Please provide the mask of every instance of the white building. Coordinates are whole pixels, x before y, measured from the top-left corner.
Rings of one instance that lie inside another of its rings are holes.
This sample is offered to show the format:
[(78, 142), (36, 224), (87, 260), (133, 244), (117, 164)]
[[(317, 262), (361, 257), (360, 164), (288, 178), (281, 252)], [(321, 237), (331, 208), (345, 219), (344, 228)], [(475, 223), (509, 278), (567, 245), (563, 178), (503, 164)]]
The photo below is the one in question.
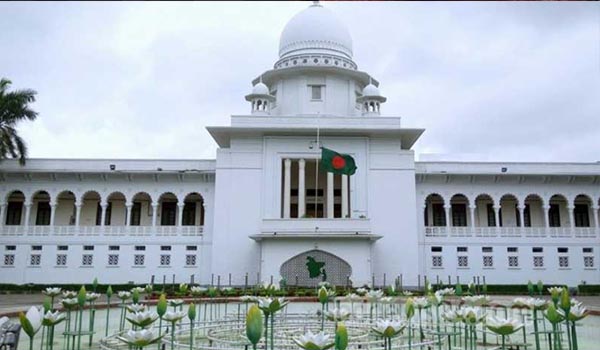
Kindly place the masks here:
[[(0, 162), (0, 283), (88, 282), (94, 277), (105, 283), (148, 282), (153, 275), (157, 284), (176, 275), (177, 282), (188, 281), (193, 274), (196, 282), (241, 285), (285, 277), (289, 285), (313, 285), (325, 278), (334, 284), (389, 284), (401, 275), (403, 285), (417, 285), (419, 278), (469, 281), (475, 276), (485, 276), (488, 283), (517, 283), (541, 279), (548, 283), (598, 283), (600, 163), (508, 163), (416, 162), (412, 147), (424, 130), (403, 128), (400, 117), (379, 115), (386, 98), (379, 93), (379, 81), (360, 70), (353, 60), (352, 40), (347, 29), (326, 7), (312, 5), (290, 20), (280, 37), (279, 58), (272, 70), (264, 72), (253, 81), (254, 89), (245, 99), (251, 103), (251, 114), (231, 116), (231, 125), (207, 128), (219, 147), (216, 160), (31, 159), (23, 168), (13, 161)], [(316, 171), (320, 145), (353, 156), (359, 170), (351, 177)]]

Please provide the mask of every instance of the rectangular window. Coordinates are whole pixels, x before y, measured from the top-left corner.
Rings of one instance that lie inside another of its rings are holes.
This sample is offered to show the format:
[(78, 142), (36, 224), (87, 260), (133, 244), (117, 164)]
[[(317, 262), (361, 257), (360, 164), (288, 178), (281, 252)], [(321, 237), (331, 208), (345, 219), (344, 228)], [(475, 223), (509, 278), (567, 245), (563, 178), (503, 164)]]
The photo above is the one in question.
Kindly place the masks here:
[(493, 252), (493, 248), (491, 247), (482, 247), (482, 252), (485, 253), (491, 253)]
[(559, 256), (559, 267), (562, 268), (568, 268), (569, 266), (569, 261), (568, 256)]
[(590, 222), (588, 205), (586, 204), (575, 204), (574, 210), (574, 214), (575, 226), (578, 227), (590, 227)]
[(435, 246), (431, 247), (431, 252), (442, 252), (442, 247), (440, 246)]
[(39, 254), (34, 254), (30, 255), (30, 265), (33, 266), (39, 266), (41, 263), (41, 255)]
[(144, 264), (145, 259), (145, 255), (141, 254), (137, 254), (135, 255), (134, 256), (134, 265), (137, 266), (143, 266)]
[(559, 205), (557, 204), (551, 204), (548, 213), (549, 226), (552, 227), (560, 227), (561, 225), (560, 214)]
[(542, 256), (534, 256), (533, 259), (533, 264), (534, 268), (540, 268), (544, 267), (544, 257)]
[(92, 245), (85, 245), (84, 247), (84, 251), (92, 251), (94, 250), (94, 246)]
[(587, 268), (593, 268), (594, 266), (594, 256), (584, 256), (584, 267)]
[(593, 248), (591, 247), (586, 247), (582, 248), (583, 253), (593, 253)]
[(464, 227), (468, 226), (467, 225), (467, 216), (466, 205), (464, 204), (453, 204), (451, 205), (452, 215), (452, 222), (453, 226)]
[(23, 206), (23, 202), (9, 202), (7, 206), (6, 221), (5, 220), (6, 225), (20, 225), (21, 223), (21, 219)]
[(161, 255), (160, 258), (160, 265), (163, 266), (169, 266), (170, 264), (170, 260), (171, 256), (169, 255)]
[(146, 246), (135, 246), (135, 250), (138, 251), (144, 251), (146, 250)]
[(82, 257), (82, 265), (85, 266), (91, 266), (93, 263), (93, 255), (91, 254), (83, 254)]
[(490, 203), (486, 205), (487, 210), (487, 214), (488, 226), (491, 227), (496, 226), (496, 220), (494, 208), (492, 203)]
[(133, 205), (131, 210), (131, 214), (130, 225), (133, 226), (140, 226), (141, 218), (141, 202), (133, 202)]
[(65, 254), (57, 254), (56, 259), (56, 265), (59, 266), (66, 266), (67, 262), (67, 255)]
[(161, 251), (171, 251), (171, 246), (161, 246)]
[(31, 248), (31, 250), (36, 251), (40, 251), (42, 250), (42, 246), (40, 245), (32, 245)]
[(457, 252), (466, 252), (468, 251), (468, 247), (457, 247)]
[(186, 266), (195, 266), (196, 264), (196, 255), (186, 255)]
[(468, 267), (468, 256), (458, 256), (458, 267)]
[(509, 256), (508, 259), (508, 266), (511, 267), (519, 267), (518, 256)]
[(164, 226), (174, 226), (176, 223), (176, 216), (177, 204), (174, 202), (163, 202), (161, 205), (161, 225)]
[(14, 245), (6, 245), (5, 248), (5, 250), (10, 251), (14, 251), (16, 250), (16, 246)]
[(51, 209), (49, 202), (38, 202), (37, 204), (36, 225), (50, 225)]
[(489, 268), (493, 267), (493, 256), (487, 255), (485, 256), (483, 256), (483, 266)]
[(432, 256), (432, 266), (435, 267), (442, 267), (442, 256)]
[(111, 266), (117, 266), (119, 263), (119, 255), (117, 254), (109, 254), (108, 257), (108, 265)]
[(59, 245), (58, 247), (57, 245), (57, 250), (60, 251), (66, 251), (68, 250), (68, 246), (66, 245)]
[(533, 247), (532, 250), (533, 253), (543, 253), (543, 247)]
[(4, 265), (7, 266), (14, 266), (15, 255), (13, 254), (5, 254), (4, 257)]
[(433, 226), (446, 226), (446, 219), (445, 210), (443, 204), (439, 203), (433, 203), (432, 206), (433, 222)]
[(310, 85), (311, 93), (311, 100), (322, 100), (322, 86), (320, 85)]
[(112, 245), (110, 246), (109, 247), (109, 251), (118, 251), (120, 250), (120, 246), (116, 245)]
[(191, 226), (195, 225), (196, 213), (196, 202), (185, 202), (184, 204), (182, 221), (182, 225), (187, 226)]
[(189, 251), (197, 251), (197, 246), (193, 245), (188, 245), (187, 247), (186, 245), (186, 250)]
[(518, 252), (518, 248), (516, 247), (507, 247), (507, 252), (511, 253), (515, 253)]
[(566, 247), (559, 247), (558, 249), (557, 247), (557, 252), (560, 253), (568, 253), (568, 248)]

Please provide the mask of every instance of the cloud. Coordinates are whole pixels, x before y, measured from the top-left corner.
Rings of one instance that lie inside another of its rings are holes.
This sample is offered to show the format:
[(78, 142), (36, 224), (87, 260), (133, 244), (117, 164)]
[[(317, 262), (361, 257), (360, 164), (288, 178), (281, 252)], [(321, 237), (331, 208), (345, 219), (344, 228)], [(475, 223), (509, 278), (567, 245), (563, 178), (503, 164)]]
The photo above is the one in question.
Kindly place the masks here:
[[(210, 125), (227, 125), (231, 114), (248, 113), (249, 107), (243, 96), (251, 90), (250, 81), (276, 62), (279, 35), (288, 19), (305, 7), (306, 3), (209, 3), (185, 2), (81, 3), (1, 3), (0, 43), (2, 75), (11, 78), (14, 88), (27, 87), (38, 90), (38, 101), (34, 105), (41, 115), (37, 121), (20, 125), (20, 131), (29, 143), (31, 157), (154, 158), (214, 158), (216, 145), (204, 128)], [(388, 101), (382, 108), (385, 115), (401, 115), (405, 126), (427, 128), (415, 148), (417, 152), (461, 153), (480, 154), (482, 158), (504, 160), (599, 161), (600, 117), (600, 63), (598, 4), (550, 2), (464, 3), (371, 2), (367, 3), (325, 3), (348, 25), (354, 40), (355, 59), (360, 68), (376, 76)]]

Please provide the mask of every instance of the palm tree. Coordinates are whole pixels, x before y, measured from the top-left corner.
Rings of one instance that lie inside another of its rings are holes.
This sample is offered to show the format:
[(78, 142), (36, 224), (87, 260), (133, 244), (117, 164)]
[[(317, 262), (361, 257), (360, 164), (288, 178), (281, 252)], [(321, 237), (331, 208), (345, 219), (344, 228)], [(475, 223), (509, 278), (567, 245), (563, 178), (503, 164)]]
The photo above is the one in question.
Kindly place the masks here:
[(27, 147), (23, 139), (17, 134), (16, 123), (22, 120), (27, 119), (32, 121), (36, 119), (38, 113), (31, 109), (29, 104), (35, 102), (36, 91), (30, 89), (18, 90), (10, 92), (8, 91), (11, 81), (2, 77), (0, 81), (0, 160), (11, 158), (18, 158), (21, 165), (24, 165), (27, 155)]

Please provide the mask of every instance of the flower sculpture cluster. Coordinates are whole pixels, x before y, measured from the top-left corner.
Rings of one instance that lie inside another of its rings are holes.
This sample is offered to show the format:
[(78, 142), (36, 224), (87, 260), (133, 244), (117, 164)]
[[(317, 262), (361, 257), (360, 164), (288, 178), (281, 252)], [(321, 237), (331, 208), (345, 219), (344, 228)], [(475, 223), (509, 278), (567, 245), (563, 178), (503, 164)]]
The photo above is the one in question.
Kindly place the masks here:
[[(46, 299), (42, 307), (32, 307), (19, 317), (24, 333), (29, 336), (29, 349), (33, 350), (33, 341), (37, 334), (42, 333), (41, 350), (53, 350), (55, 329), (63, 325), (60, 332), (66, 343), (65, 349), (81, 350), (83, 338), (91, 345), (94, 332), (96, 304), (106, 299), (107, 307), (105, 336), (137, 350), (153, 345), (157, 348), (180, 349), (186, 343), (193, 350), (195, 341), (206, 341), (206, 329), (214, 329), (225, 323), (233, 326), (230, 337), (245, 348), (272, 350), (296, 346), (306, 350), (343, 350), (347, 348), (420, 349), (425, 348), (441, 350), (447, 348), (472, 350), (494, 347), (504, 350), (524, 346), (537, 350), (548, 349), (545, 338), (550, 335), (552, 350), (578, 350), (577, 324), (589, 314), (581, 303), (570, 296), (567, 287), (552, 287), (545, 289), (541, 282), (527, 284), (529, 296), (515, 298), (509, 305), (494, 303), (487, 293), (487, 288), (474, 285), (449, 287), (435, 289), (427, 282), (423, 291), (406, 291), (396, 285), (381, 289), (363, 288), (348, 290), (346, 295), (339, 295), (340, 290), (324, 281), (313, 291), (320, 309), (302, 316), (303, 327), (286, 325), (290, 300), (282, 297), (281, 285), (266, 283), (251, 289), (252, 295), (239, 295), (237, 290), (230, 287), (220, 288), (180, 284), (169, 297), (161, 292), (155, 305), (142, 297), (153, 290), (152, 286), (134, 288), (114, 292), (110, 286), (101, 295), (94, 280), (91, 290), (67, 291), (60, 288), (47, 288), (44, 292)], [(115, 314), (115, 327), (110, 328), (109, 319), (111, 300), (114, 296), (121, 315)], [(231, 308), (231, 303), (237, 304), (237, 318)], [(543, 290), (550, 294), (549, 300), (542, 297)], [(204, 348), (204, 343), (195, 348)], [(84, 317), (84, 308), (88, 314)]]

